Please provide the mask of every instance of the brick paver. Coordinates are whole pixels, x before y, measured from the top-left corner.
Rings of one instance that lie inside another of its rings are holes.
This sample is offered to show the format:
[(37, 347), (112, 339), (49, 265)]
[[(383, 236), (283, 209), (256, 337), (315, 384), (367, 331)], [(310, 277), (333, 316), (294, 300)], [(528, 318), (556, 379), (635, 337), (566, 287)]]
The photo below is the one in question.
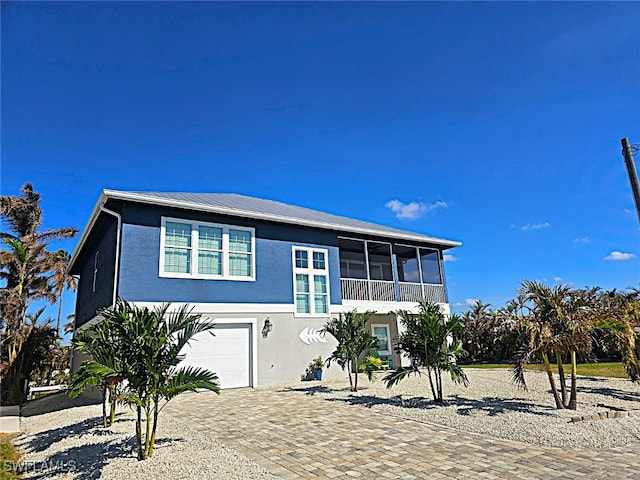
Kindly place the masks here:
[(197, 429), (211, 432), (212, 436), (284, 479), (306, 478), (313, 479), (356, 478), (407, 479), (533, 479), (640, 479), (640, 459), (635, 448), (566, 450), (503, 440), (412, 420), (402, 419), (371, 411), (367, 408), (324, 399), (292, 389), (259, 388), (225, 391), (219, 396), (211, 393), (187, 394), (175, 399), (163, 410), (178, 419), (189, 422)]

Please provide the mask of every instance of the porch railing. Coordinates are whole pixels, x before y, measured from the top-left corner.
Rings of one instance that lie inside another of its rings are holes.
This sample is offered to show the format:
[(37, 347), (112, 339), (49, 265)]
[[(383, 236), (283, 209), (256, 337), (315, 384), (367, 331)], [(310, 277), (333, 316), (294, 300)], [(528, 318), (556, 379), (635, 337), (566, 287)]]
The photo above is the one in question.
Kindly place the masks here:
[(342, 298), (346, 300), (379, 301), (387, 301), (391, 302), (396, 301), (396, 295), (394, 282), (390, 281), (384, 281), (359, 279), (341, 278), (341, 285)]
[(444, 286), (436, 284), (424, 284), (404, 282), (399, 282), (400, 292), (400, 301), (407, 302), (418, 302), (424, 300), (437, 303), (446, 303), (446, 296)]
[[(380, 301), (389, 302), (393, 302), (397, 301), (396, 291), (394, 282), (388, 281), (342, 278), (341, 281), (341, 291), (343, 300)], [(443, 285), (413, 283), (405, 282), (399, 282), (399, 299), (403, 302), (418, 302), (424, 300), (439, 303), (446, 303), (446, 297), (445, 290)]]

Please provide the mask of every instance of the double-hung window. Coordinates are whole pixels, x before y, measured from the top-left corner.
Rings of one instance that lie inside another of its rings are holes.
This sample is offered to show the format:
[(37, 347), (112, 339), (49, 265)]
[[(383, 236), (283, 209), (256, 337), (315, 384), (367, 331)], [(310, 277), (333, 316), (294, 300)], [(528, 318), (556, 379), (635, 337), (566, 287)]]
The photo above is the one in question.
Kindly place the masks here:
[(293, 260), (295, 311), (297, 316), (314, 315), (326, 315), (329, 311), (328, 256), (327, 250), (323, 250), (303, 247), (293, 247)]
[(248, 228), (168, 218), (162, 218), (161, 232), (160, 276), (165, 277), (225, 279), (234, 280), (255, 280), (255, 238), (254, 229)]

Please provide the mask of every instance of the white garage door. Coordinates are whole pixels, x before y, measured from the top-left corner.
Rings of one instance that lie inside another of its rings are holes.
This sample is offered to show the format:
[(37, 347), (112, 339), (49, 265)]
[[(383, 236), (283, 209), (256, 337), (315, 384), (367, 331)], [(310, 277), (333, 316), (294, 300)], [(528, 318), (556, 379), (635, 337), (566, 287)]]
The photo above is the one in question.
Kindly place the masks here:
[(234, 388), (251, 386), (251, 326), (246, 324), (219, 324), (213, 329), (214, 337), (207, 332), (196, 335), (187, 347), (181, 352), (186, 354), (186, 359), (180, 364), (205, 368), (215, 372), (218, 376), (221, 388)]

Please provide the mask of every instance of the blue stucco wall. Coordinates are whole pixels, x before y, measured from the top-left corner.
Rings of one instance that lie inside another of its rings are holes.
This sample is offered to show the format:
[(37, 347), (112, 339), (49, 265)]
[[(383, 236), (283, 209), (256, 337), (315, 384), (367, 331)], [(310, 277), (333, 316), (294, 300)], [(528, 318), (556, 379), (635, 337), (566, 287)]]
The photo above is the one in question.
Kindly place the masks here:
[[(330, 294), (332, 304), (341, 304), (339, 255), (337, 246), (306, 242), (296, 242), (276, 237), (296, 237), (288, 234), (274, 235), (274, 230), (264, 231), (268, 239), (261, 235), (261, 228), (256, 226), (256, 281), (242, 281), (195, 279), (179, 279), (159, 277), (160, 227), (153, 225), (123, 224), (120, 271), (119, 294), (124, 299), (140, 301), (167, 301), (221, 303), (266, 303), (293, 304), (293, 282), (292, 245), (326, 248), (329, 252)], [(180, 217), (174, 212), (172, 216)]]
[[(85, 244), (83, 251), (71, 273), (80, 277), (78, 284), (76, 299), (75, 321), (77, 327), (81, 326), (96, 315), (97, 310), (111, 305), (113, 300), (113, 288), (115, 268), (117, 225), (116, 218), (103, 214), (98, 219), (91, 234)], [(94, 269), (95, 271), (95, 286), (94, 283)]]

